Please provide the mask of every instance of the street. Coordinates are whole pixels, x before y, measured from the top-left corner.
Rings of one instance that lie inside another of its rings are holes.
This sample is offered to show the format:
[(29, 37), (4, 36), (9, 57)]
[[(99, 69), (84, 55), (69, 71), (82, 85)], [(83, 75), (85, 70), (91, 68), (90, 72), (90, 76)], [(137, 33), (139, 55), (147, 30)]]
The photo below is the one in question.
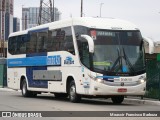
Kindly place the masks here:
[(90, 99), (85, 99), (85, 98), (80, 102), (82, 103), (71, 103), (67, 98), (63, 98), (61, 99), (55, 98), (53, 94), (41, 94), (34, 98), (26, 98), (22, 97), (21, 92), (15, 91), (0, 91), (0, 111), (158, 111), (160, 110), (160, 106), (152, 105), (131, 104), (128, 104), (124, 103), (120, 105), (115, 105), (109, 100)]
[[(106, 100), (102, 99), (103, 100), (97, 99), (84, 99), (80, 102), (82, 103), (71, 103), (67, 98), (59, 99), (55, 98), (54, 95), (46, 93), (44, 94), (39, 95), (35, 98), (25, 98), (21, 96), (21, 92), (19, 91), (0, 91), (0, 111), (158, 111), (160, 110), (160, 106), (156, 105), (137, 104), (130, 104), (124, 103), (120, 105), (114, 105), (110, 100)], [(135, 119), (135, 117), (132, 118)], [(5, 119), (4, 117), (3, 120)], [(145, 118), (140, 118), (143, 119)], [(158, 118), (153, 118), (156, 119)]]

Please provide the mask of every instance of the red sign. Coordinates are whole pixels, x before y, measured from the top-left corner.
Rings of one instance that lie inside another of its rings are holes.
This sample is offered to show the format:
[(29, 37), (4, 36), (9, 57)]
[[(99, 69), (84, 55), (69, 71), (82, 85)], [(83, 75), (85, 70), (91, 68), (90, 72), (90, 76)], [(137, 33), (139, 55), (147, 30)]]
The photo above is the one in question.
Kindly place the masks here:
[(91, 30), (90, 32), (91, 34), (91, 36), (95, 41), (97, 34), (96, 30)]
[(118, 92), (127, 92), (127, 88), (118, 88)]

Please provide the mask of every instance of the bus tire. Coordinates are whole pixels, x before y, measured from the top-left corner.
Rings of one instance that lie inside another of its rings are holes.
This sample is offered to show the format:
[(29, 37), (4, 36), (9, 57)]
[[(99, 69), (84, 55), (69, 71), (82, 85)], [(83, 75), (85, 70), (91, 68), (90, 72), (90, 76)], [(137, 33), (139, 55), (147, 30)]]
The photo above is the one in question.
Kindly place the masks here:
[(113, 103), (116, 104), (121, 104), (123, 102), (124, 98), (124, 96), (115, 96), (111, 97)]
[(37, 93), (36, 92), (32, 92), (27, 90), (27, 84), (25, 78), (22, 82), (22, 90), (21, 90), (23, 98), (24, 97), (36, 97), (37, 95)]
[(80, 102), (81, 98), (81, 96), (76, 93), (76, 86), (74, 81), (73, 80), (70, 82), (69, 91), (69, 100), (74, 103)]

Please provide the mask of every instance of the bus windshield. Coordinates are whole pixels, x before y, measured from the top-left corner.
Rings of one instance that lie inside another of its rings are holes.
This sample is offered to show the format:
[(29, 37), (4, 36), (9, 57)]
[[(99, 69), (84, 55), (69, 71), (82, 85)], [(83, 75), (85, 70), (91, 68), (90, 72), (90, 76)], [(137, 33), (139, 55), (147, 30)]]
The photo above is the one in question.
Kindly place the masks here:
[(142, 37), (139, 31), (119, 31), (99, 30), (90, 30), (90, 34), (94, 41), (95, 47), (95, 51), (92, 57), (93, 63), (93, 69), (94, 71), (98, 71), (112, 73), (117, 73), (115, 74), (122, 73), (134, 73), (142, 71), (145, 69), (144, 52)]

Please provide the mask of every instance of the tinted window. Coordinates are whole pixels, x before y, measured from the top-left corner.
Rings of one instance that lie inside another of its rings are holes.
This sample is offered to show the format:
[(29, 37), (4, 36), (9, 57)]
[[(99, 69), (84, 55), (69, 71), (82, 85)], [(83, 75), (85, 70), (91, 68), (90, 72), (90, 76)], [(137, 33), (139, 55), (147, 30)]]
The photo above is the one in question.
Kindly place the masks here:
[(37, 37), (37, 33), (36, 32), (34, 33), (30, 33), (30, 38), (28, 42), (27, 43), (27, 49), (26, 53), (35, 53), (36, 51)]
[(74, 51), (73, 39), (72, 36), (71, 27), (67, 27), (65, 28), (59, 29), (51, 31), (49, 31), (48, 48), (47, 46), (48, 50), (49, 51), (67, 51), (73, 54), (75, 54)]
[(28, 40), (28, 39), (27, 35), (20, 35), (22, 36), (18, 36), (9, 38), (8, 49), (11, 54), (25, 54), (26, 52), (26, 43)]
[(31, 31), (26, 35), (22, 35), (14, 37), (9, 38), (8, 49), (10, 53), (14, 55), (15, 54), (24, 54), (45, 52), (56, 51), (67, 51), (73, 54), (75, 54), (74, 52), (74, 48), (72, 36), (71, 27), (65, 27), (67, 28), (57, 29), (52, 31), (44, 30)]
[(36, 49), (37, 48), (36, 52), (47, 52), (47, 45), (48, 35), (48, 31), (43, 31), (45, 32), (39, 32), (38, 34), (37, 45)]
[(11, 54), (15, 54), (16, 52), (17, 44), (16, 37), (11, 37), (9, 40), (8, 46), (8, 50)]
[(88, 32), (88, 28), (81, 26), (75, 26), (74, 28), (75, 32), (78, 45), (78, 48), (80, 59), (83, 65), (84, 65), (89, 68), (90, 68), (90, 61), (89, 52), (88, 43), (85, 39), (81, 38), (82, 33), (83, 34), (86, 34), (87, 36)]

